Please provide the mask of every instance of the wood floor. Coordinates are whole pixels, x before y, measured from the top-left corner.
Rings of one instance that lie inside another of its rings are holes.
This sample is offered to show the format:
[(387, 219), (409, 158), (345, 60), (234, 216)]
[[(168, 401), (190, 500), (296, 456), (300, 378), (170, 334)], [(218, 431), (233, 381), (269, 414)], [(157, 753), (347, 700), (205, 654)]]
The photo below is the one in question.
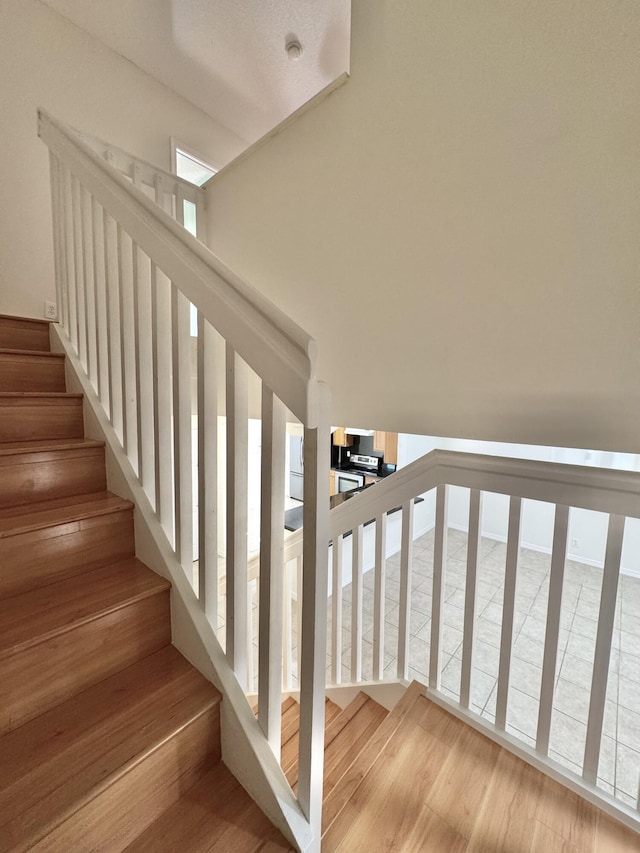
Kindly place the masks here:
[(640, 850), (640, 837), (440, 708), (422, 695), (422, 688), (415, 682), (353, 765), (328, 793), (324, 811), (323, 853), (366, 851), (411, 851), (429, 853), (579, 853), (627, 853)]

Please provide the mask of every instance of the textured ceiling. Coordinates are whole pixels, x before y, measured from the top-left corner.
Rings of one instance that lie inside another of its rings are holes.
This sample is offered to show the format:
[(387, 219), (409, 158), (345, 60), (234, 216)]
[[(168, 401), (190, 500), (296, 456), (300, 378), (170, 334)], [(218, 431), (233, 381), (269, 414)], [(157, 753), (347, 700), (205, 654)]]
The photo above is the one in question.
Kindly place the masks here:
[[(350, 0), (107, 0), (41, 0), (46, 4), (212, 116), (249, 143), (259, 138), (349, 67)], [(290, 61), (285, 51), (285, 44), (293, 36), (303, 45), (303, 53), (297, 61)]]

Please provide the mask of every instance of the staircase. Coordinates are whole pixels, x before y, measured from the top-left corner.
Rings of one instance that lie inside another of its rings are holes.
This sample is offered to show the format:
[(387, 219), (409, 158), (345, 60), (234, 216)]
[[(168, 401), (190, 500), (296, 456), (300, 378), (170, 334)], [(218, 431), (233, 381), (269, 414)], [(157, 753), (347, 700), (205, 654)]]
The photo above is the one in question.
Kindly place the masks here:
[(0, 851), (170, 851), (290, 849), (220, 761), (220, 693), (171, 646), (170, 584), (134, 558), (133, 504), (107, 492), (103, 443), (83, 438), (82, 396), (65, 393), (64, 357), (50, 352), (48, 323), (0, 316)]

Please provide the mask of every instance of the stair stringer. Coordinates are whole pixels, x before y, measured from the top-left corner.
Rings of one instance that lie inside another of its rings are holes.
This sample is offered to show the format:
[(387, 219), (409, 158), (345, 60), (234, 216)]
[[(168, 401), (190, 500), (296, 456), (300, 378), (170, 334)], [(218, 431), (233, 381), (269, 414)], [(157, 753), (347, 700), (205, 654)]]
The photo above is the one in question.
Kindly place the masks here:
[(206, 617), (178, 561), (114, 429), (103, 410), (96, 393), (70, 343), (66, 340), (56, 324), (50, 324), (51, 351), (64, 353), (67, 391), (83, 394), (85, 437), (104, 441), (108, 489), (115, 494), (134, 502), (135, 555), (155, 572), (171, 581), (171, 614), (172, 644), (221, 692), (223, 699), (220, 716), (222, 761), (275, 826), (301, 851), (319, 849), (319, 840), (313, 838), (310, 826), (277, 761)]

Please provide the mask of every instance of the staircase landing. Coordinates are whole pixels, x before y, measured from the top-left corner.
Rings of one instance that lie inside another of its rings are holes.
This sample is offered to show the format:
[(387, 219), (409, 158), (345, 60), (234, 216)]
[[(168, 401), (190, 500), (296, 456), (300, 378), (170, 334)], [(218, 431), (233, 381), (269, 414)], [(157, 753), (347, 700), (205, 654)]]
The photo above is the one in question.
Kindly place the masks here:
[(640, 838), (621, 824), (442, 709), (423, 695), (424, 688), (415, 682), (325, 800), (322, 853), (367, 851), (420, 851), (424, 853), (495, 853), (502, 850), (511, 853), (617, 853), (640, 850)]

